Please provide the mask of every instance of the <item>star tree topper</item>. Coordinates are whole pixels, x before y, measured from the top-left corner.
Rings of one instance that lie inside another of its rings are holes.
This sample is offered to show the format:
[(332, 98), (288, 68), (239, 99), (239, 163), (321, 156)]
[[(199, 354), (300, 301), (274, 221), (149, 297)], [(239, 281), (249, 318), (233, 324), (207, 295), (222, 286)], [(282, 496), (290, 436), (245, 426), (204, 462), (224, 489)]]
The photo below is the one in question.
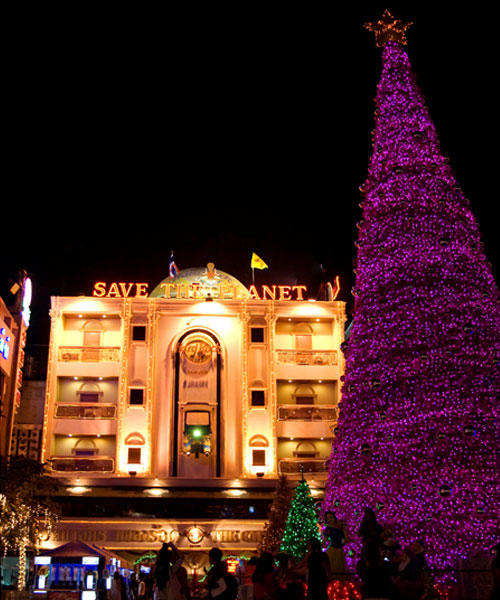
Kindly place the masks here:
[(412, 25), (412, 22), (396, 20), (386, 8), (381, 18), (377, 22), (365, 23), (364, 27), (369, 30), (375, 32), (375, 42), (377, 47), (383, 47), (390, 41), (395, 41), (403, 45), (407, 44), (405, 33), (408, 28)]

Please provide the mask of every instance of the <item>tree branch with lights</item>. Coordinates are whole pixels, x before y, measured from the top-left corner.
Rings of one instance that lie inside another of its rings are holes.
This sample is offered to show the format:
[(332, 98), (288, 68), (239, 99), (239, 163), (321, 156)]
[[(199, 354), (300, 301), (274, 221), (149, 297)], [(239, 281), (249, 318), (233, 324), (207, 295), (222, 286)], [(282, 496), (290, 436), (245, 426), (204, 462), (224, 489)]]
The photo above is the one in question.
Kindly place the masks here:
[(47, 539), (50, 535), (57, 523), (59, 512), (57, 505), (51, 500), (50, 495), (58, 488), (54, 480), (48, 477), (45, 466), (33, 460), (21, 457), (12, 457), (8, 460), (1, 456), (0, 468), (2, 485), (0, 493), (0, 543), (4, 552), (12, 551), (19, 553), (19, 566), (18, 589), (23, 589), (25, 584), (26, 551), (30, 548), (36, 547), (43, 539)]

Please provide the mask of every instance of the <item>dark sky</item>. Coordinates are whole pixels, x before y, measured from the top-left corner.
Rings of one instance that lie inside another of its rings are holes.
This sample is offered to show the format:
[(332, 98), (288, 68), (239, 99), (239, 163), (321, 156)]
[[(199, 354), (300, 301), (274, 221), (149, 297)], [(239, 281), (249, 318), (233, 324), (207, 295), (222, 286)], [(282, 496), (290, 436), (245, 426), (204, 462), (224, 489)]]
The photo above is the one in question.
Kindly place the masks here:
[(381, 52), (362, 23), (379, 18), (386, 6), (399, 18), (411, 20), (407, 50), (440, 137), (443, 153), (447, 156), (479, 222), (486, 249), (498, 281), (500, 273), (500, 244), (496, 223), (498, 143), (497, 96), (492, 87), (498, 78), (496, 31), (492, 16), (477, 3), (472, 8), (456, 4), (450, 13), (436, 3), (371, 3), (367, 9), (355, 2), (352, 8), (310, 4), (238, 3), (238, 9), (209, 3), (192, 4), (181, 13), (156, 12), (142, 6), (134, 12), (102, 10), (96, 5), (87, 10), (23, 15), (12, 25), (11, 68), (3, 87), (7, 102), (6, 139), (8, 154), (2, 209), (3, 235), (1, 269), (2, 290), (18, 266), (29, 270), (34, 284), (33, 324), (29, 334), (33, 343), (45, 343), (50, 295), (91, 294), (95, 281), (147, 281), (151, 289), (167, 275), (171, 248), (179, 268), (206, 265), (210, 260), (248, 285), (251, 281), (250, 258), (253, 250), (269, 264), (269, 270), (256, 272), (257, 283), (313, 283), (322, 264), (341, 277), (341, 298), (351, 305), (352, 269), (360, 210), (358, 188), (366, 177), (371, 150), (374, 98), (381, 71)]

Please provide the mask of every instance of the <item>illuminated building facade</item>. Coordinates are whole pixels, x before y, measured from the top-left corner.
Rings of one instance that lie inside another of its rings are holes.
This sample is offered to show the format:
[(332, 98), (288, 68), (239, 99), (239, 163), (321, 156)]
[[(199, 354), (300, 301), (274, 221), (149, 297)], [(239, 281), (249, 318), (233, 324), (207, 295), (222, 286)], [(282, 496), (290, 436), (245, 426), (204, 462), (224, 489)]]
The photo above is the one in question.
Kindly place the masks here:
[[(269, 503), (279, 472), (298, 479), (301, 471), (320, 488), (326, 476), (324, 461), (328, 458), (337, 417), (343, 361), (340, 346), (344, 339), (345, 303), (332, 300), (308, 301), (305, 286), (269, 286), (245, 288), (238, 280), (209, 264), (206, 269), (186, 269), (160, 283), (150, 294), (143, 283), (96, 283), (91, 297), (52, 297), (50, 343), (41, 460), (50, 464), (53, 474), (71, 490), (111, 487), (171, 498), (196, 485), (210, 495), (224, 491), (235, 496), (266, 490)], [(256, 547), (254, 539), (246, 547)]]
[(1, 297), (0, 299), (0, 423), (0, 455), (7, 457), (10, 451), (15, 415), (21, 401), (21, 389), (23, 378), (22, 368), (24, 364), (24, 348), (26, 344), (26, 337), (27, 325), (21, 313), (8, 309)]

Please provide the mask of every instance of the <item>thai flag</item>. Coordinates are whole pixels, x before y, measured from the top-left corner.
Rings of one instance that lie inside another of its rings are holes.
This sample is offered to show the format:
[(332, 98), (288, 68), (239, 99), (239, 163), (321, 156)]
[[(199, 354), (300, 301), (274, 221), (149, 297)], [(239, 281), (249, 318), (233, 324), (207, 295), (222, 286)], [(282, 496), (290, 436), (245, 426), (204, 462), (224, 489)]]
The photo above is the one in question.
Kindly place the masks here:
[(177, 274), (178, 272), (178, 268), (174, 260), (174, 253), (172, 249), (171, 254), (169, 261), (169, 277), (173, 279)]

